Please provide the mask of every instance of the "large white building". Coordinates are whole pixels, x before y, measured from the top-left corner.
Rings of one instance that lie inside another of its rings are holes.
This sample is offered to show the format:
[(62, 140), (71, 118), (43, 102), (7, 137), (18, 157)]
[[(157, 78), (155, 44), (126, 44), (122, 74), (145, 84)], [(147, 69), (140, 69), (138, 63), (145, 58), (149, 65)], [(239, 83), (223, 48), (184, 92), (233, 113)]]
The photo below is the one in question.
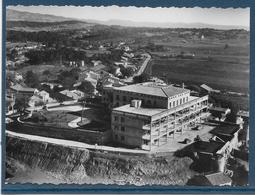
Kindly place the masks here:
[(170, 139), (174, 139), (176, 134), (182, 134), (185, 130), (189, 130), (190, 127), (202, 122), (208, 117), (208, 96), (198, 97), (191, 96), (189, 90), (183, 88), (179, 88), (171, 86), (164, 86), (153, 83), (144, 83), (140, 84), (131, 85), (115, 88), (113, 90), (113, 107), (111, 119), (111, 123), (113, 134), (113, 140), (116, 142), (134, 147), (138, 147), (147, 150), (152, 150), (153, 148), (165, 143)]

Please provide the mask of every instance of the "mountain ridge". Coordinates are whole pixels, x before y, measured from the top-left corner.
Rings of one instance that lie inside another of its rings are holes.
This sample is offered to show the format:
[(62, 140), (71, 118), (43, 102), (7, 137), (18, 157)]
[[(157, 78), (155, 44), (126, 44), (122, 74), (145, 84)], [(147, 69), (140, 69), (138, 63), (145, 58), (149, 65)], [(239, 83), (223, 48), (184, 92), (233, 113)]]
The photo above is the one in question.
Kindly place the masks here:
[(96, 20), (92, 19), (85, 19), (71, 18), (60, 16), (46, 14), (42, 14), (22, 11), (19, 11), (11, 9), (7, 9), (6, 16), (7, 21), (21, 21), (42, 22), (58, 22), (71, 21), (84, 22), (98, 24), (111, 26), (136, 27), (162, 28), (208, 28), (224, 30), (237, 29), (241, 29), (248, 30), (249, 32), (249, 27), (236, 25), (219, 25), (215, 24), (199, 23), (184, 23), (178, 22), (180, 23), (166, 22), (138, 22), (127, 20), (121, 20), (113, 19), (105, 21)]

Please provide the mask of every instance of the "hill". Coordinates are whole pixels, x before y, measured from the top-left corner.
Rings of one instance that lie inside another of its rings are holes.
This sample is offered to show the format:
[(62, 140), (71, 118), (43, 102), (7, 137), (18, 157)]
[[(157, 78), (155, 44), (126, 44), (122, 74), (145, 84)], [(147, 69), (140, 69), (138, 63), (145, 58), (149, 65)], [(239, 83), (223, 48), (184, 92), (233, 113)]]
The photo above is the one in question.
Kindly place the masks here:
[(22, 21), (39, 22), (60, 22), (73, 20), (74, 19), (51, 15), (43, 14), (34, 13), (18, 11), (10, 9), (7, 9), (6, 12), (6, 20), (9, 21)]

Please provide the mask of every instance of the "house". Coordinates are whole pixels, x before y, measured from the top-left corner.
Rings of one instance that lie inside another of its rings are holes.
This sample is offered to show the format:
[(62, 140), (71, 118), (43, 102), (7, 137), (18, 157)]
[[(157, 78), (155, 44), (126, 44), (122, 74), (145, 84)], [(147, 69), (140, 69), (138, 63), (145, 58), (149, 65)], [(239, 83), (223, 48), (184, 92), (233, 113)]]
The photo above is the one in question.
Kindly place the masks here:
[(43, 90), (38, 92), (37, 91), (37, 95), (41, 98), (44, 103), (48, 103), (53, 102), (55, 101), (50, 97), (50, 93), (46, 92), (48, 91)]
[(73, 99), (73, 100), (77, 100), (83, 98), (84, 97), (84, 93), (78, 90), (74, 90), (70, 91), (68, 90), (64, 90), (60, 92), (60, 93)]
[(30, 97), (28, 104), (30, 107), (35, 107), (41, 105), (45, 104), (44, 103), (42, 99), (42, 98), (37, 95), (32, 95), (34, 96)]
[(92, 62), (91, 60), (92, 64), (94, 67), (97, 66), (101, 65), (103, 63), (99, 60), (92, 60)]
[(215, 117), (213, 118), (221, 121), (225, 121), (227, 115), (231, 113), (231, 110), (229, 108), (225, 108), (212, 106), (212, 107), (209, 108), (209, 110), (212, 115), (212, 117)]
[(120, 68), (121, 67), (114, 67), (114, 75), (118, 77), (121, 76), (122, 76), (122, 74)]
[(192, 186), (231, 186), (232, 182), (231, 178), (223, 173), (221, 172), (215, 172), (217, 173), (213, 173), (202, 175), (197, 175), (195, 176), (187, 182), (187, 185)]
[(216, 90), (212, 88), (205, 84), (201, 84), (203, 85), (200, 85), (200, 87), (202, 90), (202, 92), (210, 94), (208, 93), (220, 93), (220, 90)]
[(213, 135), (212, 138), (208, 141), (200, 141), (195, 143), (195, 151), (197, 154), (201, 166), (204, 165), (210, 170), (218, 171), (220, 172), (224, 172), (226, 163), (229, 156), (233, 149), (237, 148), (239, 145), (239, 135), (241, 128), (241, 126), (236, 124), (223, 122), (218, 122), (218, 125), (212, 130), (209, 132)]
[(34, 95), (35, 89), (36, 88), (33, 88), (25, 87), (19, 84), (16, 84), (10, 87), (11, 93), (13, 93), (16, 98), (21, 97), (30, 97)]

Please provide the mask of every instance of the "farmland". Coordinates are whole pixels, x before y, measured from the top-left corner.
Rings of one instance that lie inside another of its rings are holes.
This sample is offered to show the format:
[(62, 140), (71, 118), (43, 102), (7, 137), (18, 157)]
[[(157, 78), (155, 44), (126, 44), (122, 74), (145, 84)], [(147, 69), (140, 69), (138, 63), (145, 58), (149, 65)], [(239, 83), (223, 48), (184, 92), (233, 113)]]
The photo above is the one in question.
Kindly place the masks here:
[[(158, 42), (157, 44), (163, 45), (168, 48), (167, 51), (157, 52), (153, 52), (153, 60), (150, 67), (146, 70), (153, 75), (163, 78), (170, 82), (193, 84), (201, 84), (205, 83), (215, 88), (223, 90), (228, 90), (248, 93), (249, 89), (249, 71), (250, 67), (249, 58), (249, 44), (248, 39), (237, 39), (213, 40), (204, 41), (200, 40), (192, 40), (186, 39), (185, 43), (178, 43), (178, 40), (172, 43), (171, 41), (163, 43)], [(172, 57), (172, 55), (182, 53), (191, 53), (195, 55), (193, 58), (187, 59)]]

